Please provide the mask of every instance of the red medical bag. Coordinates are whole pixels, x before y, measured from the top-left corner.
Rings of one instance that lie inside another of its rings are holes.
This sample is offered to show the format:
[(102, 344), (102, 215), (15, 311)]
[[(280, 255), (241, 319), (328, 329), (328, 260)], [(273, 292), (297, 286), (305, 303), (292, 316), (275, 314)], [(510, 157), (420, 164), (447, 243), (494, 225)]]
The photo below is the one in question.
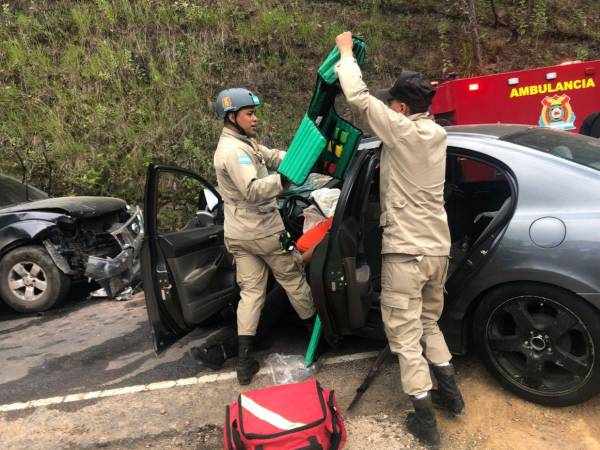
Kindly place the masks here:
[(225, 450), (332, 450), (341, 449), (346, 440), (346, 432), (335, 399), (334, 392), (323, 389), (315, 379), (300, 383), (279, 385), (240, 394), (238, 400), (227, 406), (224, 432)]

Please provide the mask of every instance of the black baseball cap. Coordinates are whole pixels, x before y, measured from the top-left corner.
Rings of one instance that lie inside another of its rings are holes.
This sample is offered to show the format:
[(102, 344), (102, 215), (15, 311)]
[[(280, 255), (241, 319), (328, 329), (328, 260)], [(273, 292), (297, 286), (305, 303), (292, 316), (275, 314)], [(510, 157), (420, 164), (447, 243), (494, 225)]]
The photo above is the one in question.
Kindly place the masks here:
[(407, 70), (402, 70), (398, 78), (392, 87), (388, 89), (380, 89), (375, 92), (375, 97), (386, 103), (390, 100), (393, 99), (406, 103), (415, 111), (426, 111), (430, 106), (435, 94), (435, 87), (420, 73)]

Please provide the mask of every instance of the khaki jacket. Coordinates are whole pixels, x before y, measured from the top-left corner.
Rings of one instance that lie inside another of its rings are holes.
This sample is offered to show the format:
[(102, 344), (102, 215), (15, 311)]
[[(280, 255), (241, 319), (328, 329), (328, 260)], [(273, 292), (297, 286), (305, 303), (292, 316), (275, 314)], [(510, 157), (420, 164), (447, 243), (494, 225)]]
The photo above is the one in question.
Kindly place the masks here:
[(268, 169), (275, 170), (284, 158), (285, 152), (268, 148), (259, 144), (253, 139), (248, 138), (224, 127), (214, 157), (214, 165), (216, 170), (218, 189), (224, 201), (224, 237), (230, 239), (253, 240), (279, 233), (285, 229), (277, 207), (276, 198), (283, 190), (279, 174), (269, 174)]
[(407, 116), (395, 112), (378, 99), (370, 95), (366, 85), (362, 79), (360, 68), (352, 57), (344, 57), (337, 65), (335, 69), (347, 100), (353, 110), (382, 141), (380, 168), (380, 198), (382, 213), (379, 221), (383, 231), (382, 253), (402, 253), (416, 255), (449, 256), (450, 238), (443, 198), (446, 158), (446, 131), (432, 120), (430, 115), (424, 113)]

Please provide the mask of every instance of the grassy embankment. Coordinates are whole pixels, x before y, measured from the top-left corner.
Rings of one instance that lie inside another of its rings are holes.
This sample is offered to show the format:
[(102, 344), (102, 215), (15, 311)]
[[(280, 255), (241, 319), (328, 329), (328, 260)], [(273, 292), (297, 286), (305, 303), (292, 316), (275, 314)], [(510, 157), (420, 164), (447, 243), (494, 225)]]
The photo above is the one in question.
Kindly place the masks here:
[(178, 1), (139, 0), (53, 1), (20, 1), (5, 2), (0, 9), (0, 171), (21, 177), (25, 173), (34, 184), (58, 194), (114, 195), (136, 203), (142, 199), (146, 164), (151, 161), (168, 162), (191, 168), (212, 179), (212, 154), (221, 127), (211, 106), (218, 91), (227, 86), (248, 86), (263, 98), (261, 139), (268, 145), (286, 147), (306, 107), (313, 90), (316, 68), (334, 43), (335, 34), (348, 28), (368, 39), (368, 52), (364, 78), (372, 85), (389, 84), (400, 67), (412, 67), (438, 79), (451, 70), (464, 75), (529, 67), (570, 58), (594, 59), (600, 57), (600, 4), (595, 0), (580, 0), (566, 3), (555, 0), (496, 0), (497, 21), (487, 1), (480, 1), (480, 18), (484, 67), (477, 67), (464, 13), (457, 6), (462, 0), (389, 1), (359, 0), (338, 2), (246, 0)]

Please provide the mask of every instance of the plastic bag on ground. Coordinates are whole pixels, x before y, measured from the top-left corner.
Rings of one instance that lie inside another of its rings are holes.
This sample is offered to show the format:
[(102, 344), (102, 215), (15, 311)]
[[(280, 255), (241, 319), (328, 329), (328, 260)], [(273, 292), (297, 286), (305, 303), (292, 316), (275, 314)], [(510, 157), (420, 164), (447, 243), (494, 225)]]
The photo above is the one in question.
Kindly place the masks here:
[(275, 385), (294, 383), (301, 382), (314, 377), (318, 369), (316, 362), (307, 368), (305, 365), (305, 358), (301, 355), (286, 355), (278, 353), (273, 353), (266, 358), (265, 363), (272, 380)]

